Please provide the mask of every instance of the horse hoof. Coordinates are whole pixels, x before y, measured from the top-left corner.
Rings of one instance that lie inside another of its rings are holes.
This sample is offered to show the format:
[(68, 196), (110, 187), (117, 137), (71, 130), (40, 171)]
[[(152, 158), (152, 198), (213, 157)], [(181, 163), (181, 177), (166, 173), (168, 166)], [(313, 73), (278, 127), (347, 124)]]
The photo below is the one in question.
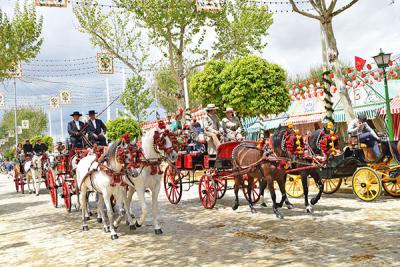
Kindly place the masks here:
[(36, 195), (37, 196), (39, 196), (38, 192)]
[(103, 227), (104, 232), (106, 233), (110, 232), (110, 230), (108, 226), (104, 226), (106, 227)]
[(312, 204), (310, 205), (315, 205), (317, 202), (318, 201), (314, 198), (312, 198), (310, 202)]
[(163, 232), (161, 229), (155, 229), (155, 233), (156, 235), (160, 235), (164, 233)]
[(294, 205), (292, 204), (288, 204), (287, 207), (289, 209), (293, 209), (294, 207)]
[(313, 213), (313, 210), (311, 206), (307, 206), (309, 207), (306, 207), (306, 213), (311, 214)]
[(252, 208), (251, 209), (251, 213), (253, 214), (257, 213), (256, 209)]
[(261, 206), (263, 207), (267, 207), (267, 204), (266, 203), (262, 203)]
[(138, 222), (136, 220), (135, 225), (137, 228), (141, 227), (140, 223), (139, 225)]
[(89, 217), (90, 216), (93, 216), (93, 213), (92, 212), (88, 212)]
[(102, 223), (102, 218), (97, 218), (97, 223)]
[(86, 225), (85, 224), (82, 228), (83, 231), (88, 231), (89, 229), (90, 228)]
[(280, 219), (284, 219), (284, 218), (283, 214), (282, 214), (278, 212), (277, 214), (276, 212), (276, 217)]
[(114, 240), (118, 239), (118, 235), (116, 234), (112, 235), (111, 234), (111, 239)]
[(90, 217), (85, 217), (84, 220), (86, 221), (90, 220)]
[(237, 210), (239, 206), (240, 205), (236, 203), (237, 204), (233, 204), (235, 205), (231, 208), (234, 210)]
[(130, 230), (136, 230), (136, 226), (135, 225), (131, 225), (129, 226)]

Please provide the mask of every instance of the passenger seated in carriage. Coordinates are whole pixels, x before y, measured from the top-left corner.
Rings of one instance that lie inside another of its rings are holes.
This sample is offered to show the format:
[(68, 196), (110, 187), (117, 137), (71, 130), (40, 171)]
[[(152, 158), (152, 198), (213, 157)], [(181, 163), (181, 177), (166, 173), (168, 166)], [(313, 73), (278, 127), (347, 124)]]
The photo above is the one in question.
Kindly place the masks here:
[(87, 115), (89, 116), (89, 121), (86, 123), (88, 124), (87, 131), (89, 140), (92, 144), (96, 144), (100, 146), (107, 146), (107, 141), (104, 135), (106, 134), (107, 128), (103, 121), (97, 118), (96, 117), (97, 113), (93, 110), (90, 110)]
[(83, 148), (84, 144), (83, 143), (83, 135), (84, 133), (80, 130), (84, 127), (84, 123), (79, 118), (83, 115), (78, 111), (74, 111), (71, 115), (74, 119), (68, 123), (68, 132), (70, 136), (70, 139), (72, 147), (77, 148)]
[(226, 108), (225, 112), (226, 116), (222, 121), (222, 127), (224, 131), (225, 139), (226, 142), (233, 141), (241, 141), (244, 139), (242, 133), (242, 129), (240, 120), (235, 116), (234, 115), (234, 109), (232, 108)]
[(373, 151), (376, 157), (376, 159), (380, 159), (381, 155), (380, 148), (379, 150), (379, 145), (380, 139), (373, 129), (369, 126), (367, 122), (367, 118), (365, 114), (359, 114), (357, 119), (354, 119), (348, 126), (348, 133), (353, 135), (357, 135), (359, 139), (360, 142), (366, 144), (368, 148), (372, 148)]
[(38, 139), (35, 144), (33, 148), (33, 151), (35, 155), (43, 155), (47, 152), (48, 148), (46, 144), (42, 143), (42, 140), (40, 139)]
[(207, 113), (203, 121), (204, 130), (205, 134), (208, 138), (208, 153), (211, 154), (215, 155), (217, 147), (221, 144), (220, 140), (223, 135), (224, 132), (222, 128), (219, 120), (216, 114), (216, 110), (219, 108), (214, 105), (215, 104), (208, 104), (205, 110)]

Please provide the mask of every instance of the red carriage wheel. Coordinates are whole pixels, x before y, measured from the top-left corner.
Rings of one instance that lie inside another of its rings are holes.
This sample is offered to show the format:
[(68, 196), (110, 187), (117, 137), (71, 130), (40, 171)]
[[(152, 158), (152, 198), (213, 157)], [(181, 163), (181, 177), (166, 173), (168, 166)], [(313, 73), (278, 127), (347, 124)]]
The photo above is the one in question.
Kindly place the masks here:
[[(49, 184), (48, 171), (47, 171), (44, 176), (43, 179), (44, 177), (44, 181), (46, 188), (46, 189), (50, 189), (49, 186)], [(50, 169), (49, 170), (50, 172)]]
[(71, 194), (68, 186), (66, 182), (64, 180), (62, 186), (62, 187), (64, 202), (65, 207), (69, 213), (70, 211), (71, 213)]
[[(255, 179), (253, 185), (251, 189), (251, 200), (252, 204), (254, 204), (258, 202), (260, 198), (260, 184), (259, 179)], [(247, 201), (249, 201), (248, 196), (247, 190), (248, 180), (247, 175), (244, 175), (243, 178), (243, 185), (242, 189), (245, 197)]]
[(215, 178), (214, 179), (216, 184), (217, 194), (217, 199), (221, 199), (225, 194), (227, 189), (227, 180), (225, 179), (220, 179), (217, 177)]
[(164, 187), (166, 195), (168, 199), (171, 204), (178, 204), (180, 201), (182, 194), (182, 180), (177, 170), (169, 166), (165, 169), (164, 176)]
[(50, 194), (51, 200), (55, 208), (57, 208), (58, 204), (57, 186), (56, 186), (54, 177), (53, 173), (51, 169), (49, 169), (47, 175), (47, 177), (49, 185)]
[(215, 206), (217, 198), (217, 192), (215, 180), (209, 175), (204, 174), (201, 178), (199, 184), (199, 194), (200, 200), (205, 208), (207, 209), (211, 209)]
[(15, 187), (17, 194), (19, 191), (19, 176), (17, 170), (14, 170), (14, 179)]

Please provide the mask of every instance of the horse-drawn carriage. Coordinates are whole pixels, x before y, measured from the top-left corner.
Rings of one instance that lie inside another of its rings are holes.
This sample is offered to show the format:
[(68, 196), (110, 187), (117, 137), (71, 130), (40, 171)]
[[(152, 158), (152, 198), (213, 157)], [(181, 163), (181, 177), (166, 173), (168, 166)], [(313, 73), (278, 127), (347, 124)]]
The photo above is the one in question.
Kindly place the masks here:
[[(46, 171), (49, 167), (49, 158), (45, 155), (41, 155), (40, 159), (37, 164), (41, 166), (34, 167), (32, 163), (32, 154), (26, 155), (20, 155), (19, 159), (16, 161), (14, 169), (14, 181), (16, 192), (21, 192), (23, 195), (25, 192), (25, 186), (28, 185), (29, 192), (31, 192), (29, 185), (30, 181), (33, 180), (33, 191), (35, 191), (37, 186), (40, 186), (40, 183), (44, 183), (46, 188), (49, 188), (47, 173)], [(35, 182), (33, 178), (33, 171), (36, 171), (35, 175), (41, 176), (39, 181)]]
[[(181, 200), (184, 184), (188, 185), (187, 191), (196, 184), (198, 184), (199, 199), (205, 208), (211, 209), (215, 206), (217, 199), (221, 199), (225, 194), (228, 189), (234, 189), (228, 185), (228, 181), (233, 180), (237, 172), (233, 169), (232, 154), (234, 149), (244, 142), (228, 142), (222, 144), (218, 147), (216, 155), (210, 155), (206, 152), (182, 150), (178, 154), (178, 158), (175, 165), (169, 165), (164, 172), (164, 187), (168, 200), (173, 204), (178, 204)], [(251, 201), (256, 204), (260, 197), (259, 190), (259, 184), (257, 180), (252, 186), (251, 191), (252, 196)], [(243, 173), (243, 180), (242, 189), (245, 197), (248, 201), (248, 194), (247, 177)], [(246, 143), (255, 145), (255, 142), (246, 141)]]
[[(331, 194), (338, 191), (343, 181), (351, 180), (351, 184), (354, 194), (363, 201), (373, 201), (380, 197), (382, 192), (382, 188), (391, 196), (396, 197), (400, 197), (400, 168), (399, 164), (400, 160), (399, 149), (396, 142), (388, 142), (387, 136), (381, 135), (381, 142), (379, 146), (381, 151), (381, 157), (377, 159), (373, 151), (364, 144), (360, 142), (358, 136), (351, 136), (348, 145), (344, 148), (342, 153), (329, 158), (324, 164), (315, 167), (316, 172), (323, 179), (324, 189), (324, 193)], [(303, 186), (301, 182), (301, 175), (289, 175), (286, 184), (286, 189), (289, 195), (293, 197), (299, 197), (303, 195)], [(296, 172), (296, 170), (289, 170), (288, 173)]]
[(69, 213), (72, 207), (72, 197), (76, 196), (77, 201), (77, 205), (79, 205), (79, 187), (76, 181), (75, 169), (80, 160), (88, 154), (89, 149), (85, 148), (72, 148), (69, 144), (66, 149), (63, 144), (59, 144), (56, 148), (56, 155), (53, 155), (50, 163), (52, 167), (47, 170), (47, 175), (49, 183), (49, 188), (51, 200), (53, 204), (57, 209), (59, 201), (59, 196), (63, 197), (64, 206)]

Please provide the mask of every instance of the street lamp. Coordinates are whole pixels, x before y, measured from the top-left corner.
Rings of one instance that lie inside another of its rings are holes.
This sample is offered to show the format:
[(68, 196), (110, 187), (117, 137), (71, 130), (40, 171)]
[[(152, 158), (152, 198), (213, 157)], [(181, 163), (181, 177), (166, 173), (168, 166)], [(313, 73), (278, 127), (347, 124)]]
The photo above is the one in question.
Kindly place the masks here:
[(393, 130), (393, 122), (391, 110), (390, 105), (390, 99), (388, 89), (387, 77), (386, 73), (386, 69), (389, 65), (391, 53), (384, 53), (381, 48), (380, 53), (377, 55), (373, 57), (373, 58), (376, 63), (378, 67), (383, 69), (384, 82), (385, 90), (386, 112), (386, 117), (388, 128), (389, 141), (393, 141), (394, 137)]

